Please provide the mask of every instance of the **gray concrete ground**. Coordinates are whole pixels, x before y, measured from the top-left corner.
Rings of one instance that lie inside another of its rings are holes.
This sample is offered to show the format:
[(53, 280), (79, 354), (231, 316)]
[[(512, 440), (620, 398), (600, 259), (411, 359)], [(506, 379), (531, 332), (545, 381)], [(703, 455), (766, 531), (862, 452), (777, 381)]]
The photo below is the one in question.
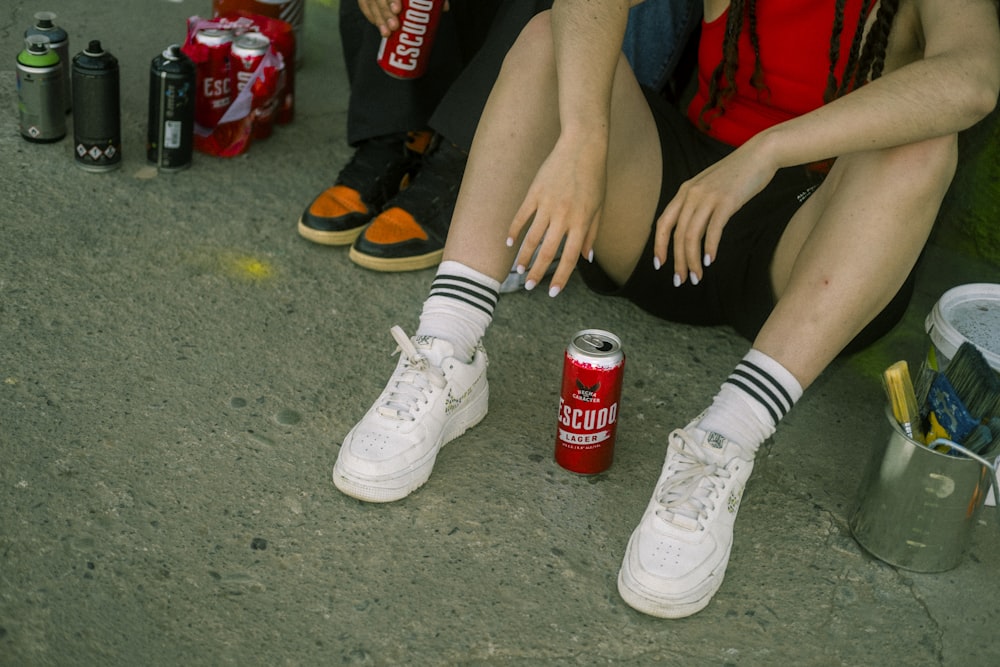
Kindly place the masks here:
[[(412, 328), (432, 272), (387, 276), (355, 268), (342, 250), (314, 246), (297, 237), (294, 224), (303, 206), (327, 184), (350, 155), (343, 141), (347, 86), (337, 45), (335, 3), (310, 1), (296, 121), (234, 160), (197, 156), (190, 171), (151, 176), (144, 158), (148, 63), (165, 45), (182, 39), (186, 16), (210, 11), (206, 1), (126, 0), (6, 0), (0, 21), (4, 60), (0, 82), (0, 174), (0, 665), (270, 664), (993, 665), (1000, 662), (1000, 531), (983, 512), (960, 567), (938, 575), (898, 570), (865, 554), (847, 527), (869, 452), (888, 434), (877, 373), (895, 359), (919, 360), (926, 347), (921, 320), (947, 286), (1000, 278), (998, 268), (932, 247), (923, 265), (918, 293), (902, 325), (876, 348), (831, 367), (762, 450), (741, 511), (728, 578), (710, 607), (692, 618), (668, 622), (638, 614), (619, 600), (614, 582), (627, 538), (645, 505), (662, 461), (666, 434), (702, 408), (747, 345), (730, 331), (664, 324), (619, 301), (599, 299), (575, 281), (558, 299), (522, 292), (504, 300), (486, 342), (492, 356), (493, 408), (482, 425), (443, 451), (431, 481), (412, 497), (389, 506), (363, 504), (338, 493), (329, 478), (340, 440), (377, 394), (393, 365), (390, 325)], [(22, 32), (38, 9), (53, 9), (72, 37), (71, 53), (96, 37), (122, 61), (124, 165), (112, 174), (88, 174), (73, 165), (71, 139), (52, 145), (30, 145), (17, 134), (13, 67)], [(617, 459), (609, 472), (593, 477), (571, 475), (552, 462), (552, 448), (562, 349), (570, 333), (585, 327), (603, 327), (622, 334), (628, 355)]]

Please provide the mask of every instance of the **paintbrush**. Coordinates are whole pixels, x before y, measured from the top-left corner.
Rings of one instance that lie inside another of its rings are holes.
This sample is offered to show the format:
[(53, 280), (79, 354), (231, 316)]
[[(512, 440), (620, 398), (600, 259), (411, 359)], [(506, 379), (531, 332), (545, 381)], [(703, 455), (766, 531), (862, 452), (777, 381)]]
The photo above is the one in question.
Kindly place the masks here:
[[(926, 399), (925, 410), (928, 426), (927, 443), (939, 438), (944, 438), (960, 443), (971, 451), (978, 453), (991, 448), (996, 435), (991, 428), (991, 421), (1000, 415), (1000, 380), (977, 348), (968, 341), (960, 346), (944, 371), (930, 374), (931, 382)], [(937, 448), (941, 452), (947, 448)]]
[(932, 381), (927, 400), (927, 410), (928, 432), (925, 442), (929, 444), (940, 437), (959, 443), (963, 442), (982, 421), (970, 413), (944, 373), (937, 373)]
[(918, 441), (923, 441), (916, 398), (907, 363), (904, 359), (893, 364), (883, 372), (883, 383), (894, 417), (903, 429), (907, 436)]
[(959, 348), (944, 372), (956, 394), (971, 415), (980, 421), (985, 422), (996, 416), (1000, 416), (1000, 379), (990, 366), (978, 348), (967, 340)]
[(926, 358), (921, 363), (916, 377), (914, 381), (914, 387), (918, 406), (925, 406), (929, 393), (931, 384), (938, 371), (938, 366), (933, 347), (931, 350)]
[(986, 448), (990, 446), (994, 438), (994, 435), (988, 424), (979, 424), (961, 443), (963, 447), (974, 453), (982, 453)]
[(1000, 455), (1000, 417), (993, 417), (986, 426), (988, 427), (992, 435), (992, 441), (982, 448), (982, 450), (977, 452), (985, 458), (992, 459)]

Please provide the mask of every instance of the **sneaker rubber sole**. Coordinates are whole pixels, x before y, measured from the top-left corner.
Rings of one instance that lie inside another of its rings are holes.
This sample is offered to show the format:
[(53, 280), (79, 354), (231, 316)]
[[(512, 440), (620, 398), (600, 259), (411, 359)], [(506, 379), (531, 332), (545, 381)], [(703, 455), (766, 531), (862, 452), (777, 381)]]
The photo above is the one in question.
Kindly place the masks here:
[(708, 586), (703, 588), (700, 596), (694, 599), (685, 599), (681, 601), (671, 601), (644, 586), (632, 576), (626, 563), (622, 566), (619, 572), (617, 583), (619, 594), (628, 605), (638, 611), (656, 617), (670, 619), (680, 619), (696, 614), (707, 606), (721, 587), (729, 559), (728, 555), (723, 561), (721, 571), (715, 570), (707, 581)]
[(430, 478), (439, 450), (477, 424), (485, 417), (488, 407), (489, 393), (488, 384), (484, 384), (482, 390), (452, 416), (442, 431), (440, 441), (421, 459), (413, 463), (410, 467), (391, 476), (372, 477), (357, 475), (343, 469), (339, 457), (334, 466), (332, 476), (335, 486), (345, 494), (363, 501), (385, 503), (402, 499), (423, 485)]
[(353, 246), (349, 253), (349, 259), (358, 265), (371, 270), (385, 272), (398, 272), (419, 270), (437, 266), (441, 262), (443, 255), (443, 249), (436, 250), (426, 254), (394, 258), (385, 258), (373, 256), (358, 252)]
[(353, 229), (338, 231), (324, 231), (315, 229), (305, 224), (301, 217), (298, 222), (298, 233), (304, 238), (312, 242), (323, 245), (334, 246), (340, 246), (351, 245), (364, 230), (365, 224)]

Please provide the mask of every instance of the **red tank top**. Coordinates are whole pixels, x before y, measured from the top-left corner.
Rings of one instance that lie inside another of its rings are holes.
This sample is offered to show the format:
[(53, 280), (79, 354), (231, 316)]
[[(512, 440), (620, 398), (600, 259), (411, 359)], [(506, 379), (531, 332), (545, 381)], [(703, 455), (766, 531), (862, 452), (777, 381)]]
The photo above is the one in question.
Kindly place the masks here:
[[(745, 21), (739, 40), (739, 51), (735, 93), (725, 104), (725, 113), (709, 112), (704, 118), (710, 123), (708, 134), (725, 143), (735, 146), (740, 145), (762, 130), (815, 109), (822, 105), (830, 63), (829, 48), (835, 10), (834, 0), (760, 0), (757, 4), (757, 30), (765, 91), (757, 92), (750, 80), (755, 68), (755, 57), (749, 36), (749, 21)], [(688, 109), (688, 117), (695, 125), (709, 97), (709, 81), (721, 58), (728, 10), (715, 20), (704, 22), (699, 46), (698, 89)], [(836, 70), (837, 82), (841, 80), (864, 0), (846, 0), (844, 25), (840, 39), (840, 55)]]

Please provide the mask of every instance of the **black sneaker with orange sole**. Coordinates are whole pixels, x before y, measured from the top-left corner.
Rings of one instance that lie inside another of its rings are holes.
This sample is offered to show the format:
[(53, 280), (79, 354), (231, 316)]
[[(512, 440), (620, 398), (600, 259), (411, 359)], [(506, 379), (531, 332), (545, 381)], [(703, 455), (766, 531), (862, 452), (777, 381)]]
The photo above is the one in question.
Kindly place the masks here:
[(333, 246), (350, 245), (383, 206), (403, 188), (419, 166), (420, 155), (427, 146), (431, 136), (429, 132), (410, 132), (383, 136), (366, 140), (360, 143), (350, 161), (343, 167), (334, 185), (326, 189), (312, 201), (299, 219), (298, 230), (301, 236), (316, 243)]
[(423, 157), (421, 168), (408, 187), (390, 200), (383, 209), (354, 241), (349, 254), (350, 259), (360, 266), (377, 271), (395, 272), (417, 270), (435, 266), (440, 263), (458, 192), (468, 155), (460, 148), (437, 135)]

